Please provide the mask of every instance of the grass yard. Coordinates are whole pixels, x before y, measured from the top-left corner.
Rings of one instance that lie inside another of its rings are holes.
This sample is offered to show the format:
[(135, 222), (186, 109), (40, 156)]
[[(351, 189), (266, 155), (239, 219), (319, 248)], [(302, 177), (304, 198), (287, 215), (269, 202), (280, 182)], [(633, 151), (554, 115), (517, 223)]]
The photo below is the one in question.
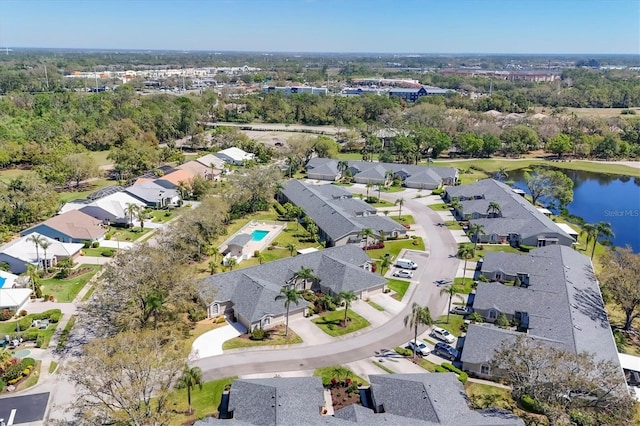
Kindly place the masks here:
[(375, 309), (382, 312), (386, 310), (380, 305), (372, 301), (368, 301), (367, 303)]
[(448, 204), (444, 203), (438, 203), (436, 204), (428, 204), (430, 205), (426, 206), (435, 211), (450, 211), (450, 208)]
[[(19, 330), (21, 333), (27, 331), (37, 331), (38, 336), (35, 342), (39, 343), (39, 347), (46, 348), (48, 345), (59, 323), (50, 323), (46, 330), (38, 330), (32, 327), (27, 328), (23, 328)], [(0, 335), (12, 335), (18, 331), (18, 322), (28, 323), (30, 325), (33, 320), (33, 314), (29, 314), (16, 321), (6, 321), (0, 323)], [(60, 314), (60, 309), (54, 309), (54, 311)]]
[(49, 374), (53, 374), (55, 372), (58, 365), (59, 364), (55, 361), (51, 361), (50, 365), (49, 366)]
[(64, 203), (77, 199), (83, 199), (93, 192), (99, 189), (116, 184), (114, 181), (103, 178), (97, 178), (99, 179), (93, 180), (74, 191), (64, 191), (59, 193), (61, 202)]
[(346, 328), (341, 325), (344, 318), (344, 310), (340, 310), (327, 313), (313, 319), (312, 322), (318, 326), (321, 330), (333, 337), (341, 336), (364, 328), (370, 325), (368, 321), (350, 309), (348, 312), (348, 324)]
[(8, 183), (10, 180), (25, 176), (32, 175), (37, 175), (33, 170), (17, 169), (6, 169), (0, 171), (0, 182)]
[(111, 240), (116, 240), (122, 242), (124, 241), (129, 242), (135, 241), (145, 235), (152, 231), (150, 228), (146, 228), (143, 230), (138, 226), (136, 227), (127, 228), (121, 227), (110, 227), (108, 232), (112, 234)]
[(65, 327), (61, 333), (57, 346), (57, 349), (63, 349), (65, 346), (68, 339), (69, 334), (75, 323), (76, 317), (76, 315), (72, 315), (71, 317), (65, 326)]
[(338, 366), (331, 366), (319, 368), (314, 371), (313, 376), (317, 377), (321, 377), (323, 385), (330, 385), (333, 378), (339, 381), (346, 381), (347, 378), (351, 379), (351, 381), (361, 386), (367, 386), (370, 384), (361, 377), (357, 375), (352, 371), (348, 368), (337, 365)]
[(77, 269), (87, 269), (87, 271), (81, 275), (70, 278), (64, 279), (53, 278), (47, 279), (41, 281), (43, 294), (53, 295), (58, 302), (71, 302), (88, 281), (93, 277), (100, 268), (100, 265), (82, 264), (77, 267)]
[[(508, 244), (479, 244), (476, 249), (473, 257), (468, 259), (469, 262), (476, 262), (480, 259), (484, 257), (485, 253), (490, 251), (495, 252), (503, 252), (521, 254), (526, 254), (525, 252), (521, 251), (517, 248), (513, 247)], [(463, 243), (458, 246), (468, 245), (473, 247), (474, 243)]]
[(394, 193), (401, 192), (405, 190), (405, 188), (401, 186), (387, 186), (382, 188), (381, 192), (386, 193)]
[[(406, 249), (416, 250), (420, 251), (424, 251), (425, 248), (424, 243), (421, 237), (418, 237), (414, 239), (408, 238), (409, 239), (389, 240), (385, 241), (385, 247), (381, 249), (367, 250), (368, 256), (373, 259), (381, 259), (386, 253), (390, 253), (390, 254), (394, 260), (399, 254), (401, 250)], [(416, 245), (414, 245), (414, 241), (418, 241)]]
[(393, 298), (397, 300), (402, 300), (408, 288), (409, 288), (410, 282), (401, 280), (389, 279), (388, 282), (387, 287), (395, 292)]
[[(470, 294), (472, 291), (473, 278), (464, 278), (460, 277), (454, 279), (453, 287), (456, 293), (465, 294)], [(456, 299), (454, 296), (454, 302)]]
[(187, 422), (194, 421), (218, 413), (218, 408), (220, 404), (225, 387), (229, 386), (236, 377), (230, 377), (214, 381), (204, 383), (202, 389), (197, 386), (191, 390), (192, 407), (193, 413), (189, 415), (186, 414), (188, 409), (187, 398), (187, 389), (176, 389), (168, 396), (169, 406), (174, 410), (179, 413), (175, 419), (170, 424), (177, 426), (187, 424)]
[(448, 221), (444, 222), (445, 225), (448, 229), (453, 230), (463, 230), (463, 227), (457, 221), (453, 220), (454, 221)]
[(500, 387), (484, 384), (472, 382), (467, 382), (465, 386), (465, 391), (474, 407), (478, 409), (485, 409), (493, 407), (512, 410), (516, 405), (515, 401), (511, 398), (510, 390)]
[(447, 315), (443, 315), (439, 317), (435, 324), (439, 327), (443, 328), (449, 331), (453, 335), (457, 337), (461, 336), (462, 332), (461, 327), (464, 323), (464, 319), (461, 315), (457, 315), (451, 314), (449, 317), (449, 321), (447, 324)]
[(437, 364), (425, 359), (421, 359), (419, 365), (424, 369), (434, 374), (437, 366)]
[(167, 222), (176, 216), (176, 210), (158, 210), (152, 209), (147, 212), (152, 222), (157, 223), (163, 223)]
[(371, 361), (373, 365), (374, 364), (377, 367), (389, 374), (395, 374), (395, 372), (387, 367), (381, 363), (377, 361)]
[(371, 204), (371, 206), (378, 208), (381, 207), (391, 207), (395, 205), (394, 203), (381, 199), (378, 200), (380, 201)]
[(415, 224), (415, 221), (413, 217), (414, 216), (408, 215), (399, 216), (395, 215), (391, 215), (388, 217), (390, 217), (397, 222), (403, 225), (410, 225)]
[(270, 330), (267, 338), (263, 340), (250, 340), (250, 334), (247, 334), (225, 341), (222, 346), (223, 350), (227, 350), (241, 348), (261, 346), (288, 345), (302, 343), (303, 341), (290, 327), (288, 331), (288, 336), (285, 337), (285, 333), (284, 326), (281, 326), (274, 330)]
[[(82, 252), (84, 256), (98, 257), (103, 257), (103, 254), (103, 253), (107, 253), (111, 252), (114, 256), (115, 255), (118, 249), (106, 247), (97, 247), (99, 248), (94, 248), (82, 249)], [(112, 256), (104, 256), (105, 257), (114, 257)]]
[(15, 391), (21, 391), (31, 387), (37, 384), (39, 380), (42, 361), (41, 360), (37, 360), (31, 373), (27, 378), (16, 385)]

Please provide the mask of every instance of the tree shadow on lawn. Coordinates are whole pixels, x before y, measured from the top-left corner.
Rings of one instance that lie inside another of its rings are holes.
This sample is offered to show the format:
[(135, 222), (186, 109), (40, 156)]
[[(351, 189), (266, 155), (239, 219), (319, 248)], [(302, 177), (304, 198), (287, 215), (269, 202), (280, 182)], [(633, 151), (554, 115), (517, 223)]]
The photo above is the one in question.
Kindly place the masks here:
[(320, 321), (315, 322), (316, 325), (321, 326), (325, 326), (330, 330), (342, 329), (346, 328), (346, 326), (351, 319), (347, 319), (347, 323), (345, 326), (344, 320), (340, 319), (328, 320), (325, 318)]

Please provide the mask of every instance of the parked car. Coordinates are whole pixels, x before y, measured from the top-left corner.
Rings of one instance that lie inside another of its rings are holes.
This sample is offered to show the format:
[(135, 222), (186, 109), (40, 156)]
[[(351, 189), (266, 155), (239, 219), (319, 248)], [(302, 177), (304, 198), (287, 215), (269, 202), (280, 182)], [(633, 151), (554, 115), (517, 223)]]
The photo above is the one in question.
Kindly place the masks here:
[(414, 261), (407, 259), (400, 258), (396, 260), (395, 266), (399, 268), (414, 270), (417, 269), (417, 265)]
[(418, 355), (423, 356), (427, 356), (430, 352), (429, 348), (427, 347), (425, 343), (419, 342), (415, 345), (414, 341), (410, 341), (406, 347), (406, 348), (411, 350), (413, 351), (415, 346), (415, 353)]
[(432, 353), (441, 357), (449, 360), (454, 361), (459, 358), (460, 352), (456, 349), (446, 343), (438, 342), (434, 347)]
[(434, 327), (430, 335), (431, 336), (443, 341), (447, 343), (452, 343), (455, 341), (455, 337), (446, 330), (442, 328), (436, 327)]
[(413, 276), (413, 272), (408, 270), (400, 269), (395, 271), (394, 271), (392, 275), (395, 277), (406, 278), (412, 278)]
[(470, 307), (464, 306), (456, 306), (451, 309), (450, 313), (464, 316), (468, 315), (472, 313), (472, 309)]

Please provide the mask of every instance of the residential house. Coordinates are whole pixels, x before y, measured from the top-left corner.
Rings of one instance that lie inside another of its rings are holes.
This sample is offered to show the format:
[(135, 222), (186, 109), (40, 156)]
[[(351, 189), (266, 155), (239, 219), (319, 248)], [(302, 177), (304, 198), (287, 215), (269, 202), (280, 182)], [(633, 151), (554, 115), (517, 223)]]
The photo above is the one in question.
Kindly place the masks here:
[(218, 157), (213, 154), (207, 154), (194, 160), (213, 170), (224, 170), (225, 162), (224, 160)]
[[(525, 245), (536, 247), (551, 245), (558, 245), (571, 246), (575, 241), (570, 235), (523, 197), (513, 191), (508, 185), (493, 179), (484, 179), (472, 184), (447, 188), (443, 198), (447, 202), (451, 202), (454, 198), (458, 200), (460, 206), (455, 212), (458, 217), (472, 224), (482, 225), (484, 231), (478, 235), (478, 243), (509, 243), (514, 246)], [(498, 204), (496, 209), (492, 203)]]
[[(445, 185), (454, 185), (458, 179), (458, 172), (456, 168), (438, 167), (432, 167), (394, 163), (384, 163), (360, 161), (347, 161), (348, 170), (356, 183), (387, 184), (396, 177), (401, 178), (403, 186), (408, 188), (425, 189), (435, 189)], [(342, 176), (338, 168), (339, 160), (324, 158), (312, 158), (306, 165), (307, 177), (311, 179), (336, 181)]]
[(239, 165), (243, 165), (245, 161), (249, 161), (254, 159), (255, 155), (251, 153), (248, 153), (241, 149), (236, 147), (232, 147), (217, 152), (213, 154), (215, 156), (224, 161), (225, 163)]
[[(310, 289), (328, 294), (335, 295), (343, 291), (352, 291), (360, 298), (365, 298), (369, 295), (382, 292), (387, 281), (378, 274), (370, 272), (370, 259), (362, 249), (352, 245), (348, 245), (284, 259), (220, 274), (216, 274), (205, 278), (199, 283), (199, 294), (207, 306), (208, 317), (229, 315), (249, 330), (260, 328), (269, 328), (284, 322), (286, 310), (281, 300), (275, 300), (284, 286), (293, 286), (300, 290)], [(295, 282), (294, 275), (302, 268), (310, 268), (319, 280), (312, 282)], [(290, 319), (303, 316), (306, 311), (306, 302), (298, 305), (292, 304), (290, 308)]]
[[(574, 353), (588, 352), (598, 359), (619, 363), (617, 350), (600, 291), (590, 259), (568, 246), (553, 245), (536, 249), (527, 254), (496, 252), (486, 252), (481, 267), (481, 275), (495, 282), (478, 284), (473, 302), (474, 311), (481, 315), (488, 325), (470, 325), (465, 339), (461, 359), (464, 370), (480, 377), (491, 377), (500, 374), (490, 370), (490, 362), (496, 349), (504, 342), (514, 340), (519, 334)], [(502, 312), (514, 325), (512, 329), (506, 330), (491, 325)]]
[(331, 415), (332, 408), (324, 397), (324, 390), (320, 377), (271, 378), (267, 379), (237, 379), (232, 382), (228, 398), (222, 402), (220, 418), (209, 418), (196, 422), (194, 426), (210, 426), (227, 423), (246, 425), (334, 425), (364, 424), (374, 426), (382, 425), (471, 426), (524, 426), (524, 422), (508, 411), (499, 409), (473, 410), (470, 406), (462, 385), (453, 373), (423, 374), (369, 375), (370, 388), (363, 390), (369, 397), (363, 398), (361, 405), (355, 404), (340, 409)]
[(59, 212), (61, 214), (73, 210), (78, 210), (90, 216), (98, 219), (102, 221), (106, 224), (116, 224), (125, 225), (131, 223), (128, 211), (128, 205), (134, 205), (142, 207), (146, 204), (126, 192), (117, 192), (95, 200), (76, 200), (66, 203)]
[(26, 304), (30, 299), (32, 289), (28, 287), (29, 281), (28, 277), (22, 276), (22, 277), (0, 270), (0, 309), (8, 309), (14, 312), (19, 312)]
[[(5, 262), (9, 265), (9, 270), (14, 274), (21, 274), (27, 271), (27, 264), (43, 267), (46, 265), (51, 268), (56, 265), (58, 261), (69, 258), (74, 259), (81, 255), (83, 244), (77, 243), (64, 243), (34, 232), (29, 235), (18, 238), (0, 247), (0, 263)], [(36, 251), (36, 245), (30, 240), (33, 236), (39, 236), (50, 244), (46, 251), (39, 247)]]
[(157, 208), (169, 206), (175, 206), (179, 204), (181, 199), (179, 192), (175, 189), (170, 189), (162, 186), (154, 182), (143, 182), (125, 188), (125, 192), (130, 196), (136, 199), (136, 202), (147, 207), (152, 207)]
[(215, 181), (219, 180), (223, 170), (210, 167), (203, 164), (195, 160), (191, 160), (177, 167), (176, 169), (185, 170), (191, 173), (195, 176), (199, 176), (205, 179)]
[(282, 87), (270, 86), (266, 86), (262, 88), (262, 92), (267, 93), (273, 93), (275, 92), (282, 93), (286, 96), (293, 94), (301, 94), (324, 95), (328, 95), (328, 89), (324, 87), (297, 86), (286, 86)]
[(424, 86), (417, 88), (410, 88), (398, 87), (390, 89), (388, 93), (390, 97), (398, 97), (408, 102), (416, 102), (420, 97), (425, 96), (433, 96), (438, 95), (443, 96), (449, 93), (453, 93), (453, 90), (445, 89), (440, 88), (431, 86)]
[(34, 232), (48, 237), (57, 241), (72, 243), (82, 243), (86, 241), (98, 241), (103, 239), (107, 231), (101, 220), (93, 217), (79, 210), (71, 210), (55, 216), (41, 223), (31, 227), (21, 232), (20, 236), (26, 236)]
[(248, 249), (247, 245), (252, 239), (252, 235), (248, 233), (240, 233), (235, 235), (232, 239), (228, 241), (227, 246), (223, 253), (224, 259), (231, 258), (239, 259), (240, 260), (247, 259), (254, 255)]
[(377, 210), (362, 200), (354, 198), (350, 192), (341, 187), (333, 185), (310, 185), (298, 180), (290, 180), (283, 185), (277, 197), (281, 203), (289, 202), (302, 208), (318, 227), (318, 233), (321, 240), (325, 241), (328, 247), (354, 243), (361, 243), (362, 239), (361, 235), (362, 229), (369, 228), (378, 236), (382, 232), (387, 237), (396, 238), (406, 235), (406, 229), (390, 218), (377, 215)]
[(169, 173), (157, 178), (154, 182), (158, 185), (163, 187), (167, 189), (177, 190), (181, 185), (189, 185), (190, 181), (195, 177), (195, 174), (188, 170), (184, 169), (176, 169)]

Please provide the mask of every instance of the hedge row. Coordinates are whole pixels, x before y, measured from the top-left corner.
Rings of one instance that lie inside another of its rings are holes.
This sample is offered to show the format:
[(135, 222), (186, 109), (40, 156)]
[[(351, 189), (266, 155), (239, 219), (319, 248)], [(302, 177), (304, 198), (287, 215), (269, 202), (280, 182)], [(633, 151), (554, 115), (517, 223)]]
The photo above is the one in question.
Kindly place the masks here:
[(283, 206), (279, 203), (278, 202), (274, 202), (273, 204), (274, 208), (278, 214), (282, 216), (286, 215), (286, 211)]
[(458, 377), (458, 379), (461, 383), (465, 384), (467, 382), (468, 378), (468, 374), (465, 372), (457, 368), (450, 363), (445, 362), (440, 365), (436, 367), (435, 372), (451, 372), (455, 373)]

